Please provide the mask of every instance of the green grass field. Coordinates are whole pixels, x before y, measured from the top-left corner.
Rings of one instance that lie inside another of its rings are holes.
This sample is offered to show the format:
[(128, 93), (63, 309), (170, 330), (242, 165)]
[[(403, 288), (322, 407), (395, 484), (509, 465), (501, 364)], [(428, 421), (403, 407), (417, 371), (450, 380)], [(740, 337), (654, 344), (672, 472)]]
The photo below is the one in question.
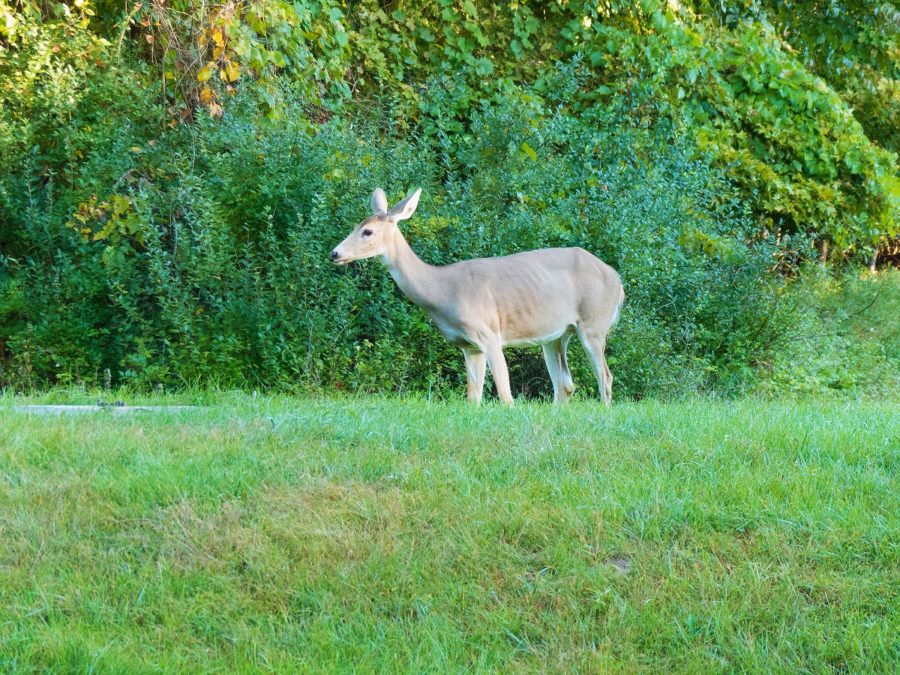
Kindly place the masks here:
[(14, 403), (72, 399), (65, 391), (33, 399), (0, 397), (0, 671), (124, 672), (273, 671), (668, 671), (897, 672), (900, 657), (900, 405), (882, 402), (773, 402), (764, 400), (619, 403), (609, 409), (584, 401), (563, 409), (540, 404), (470, 409), (464, 404), (382, 399), (313, 400), (209, 394), (202, 401), (215, 407), (184, 413), (39, 417), (10, 410)]

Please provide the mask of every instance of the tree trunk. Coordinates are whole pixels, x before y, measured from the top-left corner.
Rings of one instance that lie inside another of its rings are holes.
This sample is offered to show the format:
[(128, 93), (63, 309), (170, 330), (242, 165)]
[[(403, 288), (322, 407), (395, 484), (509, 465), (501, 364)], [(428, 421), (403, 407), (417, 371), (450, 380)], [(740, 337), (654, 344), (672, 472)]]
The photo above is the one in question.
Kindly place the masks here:
[(823, 239), (820, 243), (820, 254), (819, 259), (820, 265), (824, 266), (827, 262), (829, 253), (829, 245), (828, 240)]

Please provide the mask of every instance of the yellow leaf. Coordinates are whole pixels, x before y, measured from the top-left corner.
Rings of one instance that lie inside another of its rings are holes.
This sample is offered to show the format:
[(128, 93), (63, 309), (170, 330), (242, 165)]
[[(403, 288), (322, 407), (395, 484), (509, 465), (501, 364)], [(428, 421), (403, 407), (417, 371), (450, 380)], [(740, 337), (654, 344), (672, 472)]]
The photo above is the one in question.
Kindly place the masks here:
[(206, 104), (212, 102), (215, 98), (215, 93), (208, 87), (204, 87), (200, 92), (199, 96), (201, 103)]
[(239, 78), (240, 74), (240, 69), (238, 65), (233, 62), (229, 62), (226, 68), (227, 77), (229, 82), (234, 82)]
[(205, 82), (209, 80), (215, 67), (215, 64), (210, 63), (202, 68), (198, 73), (197, 78), (198, 82)]

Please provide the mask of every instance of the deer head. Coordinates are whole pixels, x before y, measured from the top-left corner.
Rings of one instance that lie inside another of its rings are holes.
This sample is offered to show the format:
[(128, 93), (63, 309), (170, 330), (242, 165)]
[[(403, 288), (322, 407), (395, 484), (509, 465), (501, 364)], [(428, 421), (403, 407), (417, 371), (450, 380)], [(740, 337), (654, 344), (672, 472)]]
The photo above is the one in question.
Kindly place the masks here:
[(394, 236), (398, 233), (397, 222), (411, 217), (416, 209), (421, 192), (419, 188), (389, 210), (385, 192), (380, 188), (376, 188), (371, 197), (371, 205), (373, 214), (357, 225), (351, 232), (330, 254), (330, 259), (334, 264), (343, 265), (358, 260), (384, 255)]

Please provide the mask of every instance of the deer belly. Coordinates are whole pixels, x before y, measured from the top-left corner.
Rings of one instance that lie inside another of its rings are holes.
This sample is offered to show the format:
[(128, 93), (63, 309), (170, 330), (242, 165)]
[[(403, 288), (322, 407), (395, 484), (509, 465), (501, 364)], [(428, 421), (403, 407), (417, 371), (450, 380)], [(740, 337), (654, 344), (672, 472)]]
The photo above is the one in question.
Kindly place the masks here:
[(571, 274), (565, 274), (555, 267), (551, 269), (538, 265), (533, 265), (504, 281), (502, 289), (494, 288), (494, 296), (502, 344), (513, 346), (532, 346), (545, 344), (559, 339), (569, 331), (573, 331), (579, 319), (577, 298), (580, 292)]
[(528, 299), (509, 303), (499, 309), (501, 342), (505, 345), (516, 346), (532, 346), (545, 344), (557, 340), (570, 331), (574, 331), (578, 319), (577, 312), (566, 299), (568, 294), (562, 289), (553, 289), (560, 291), (554, 295), (547, 294), (545, 288), (543, 293), (535, 293)]
[(537, 332), (533, 334), (502, 336), (502, 342), (503, 346), (520, 347), (537, 346), (556, 341), (568, 333), (575, 331), (575, 325), (564, 325), (556, 330), (552, 330), (545, 332)]

